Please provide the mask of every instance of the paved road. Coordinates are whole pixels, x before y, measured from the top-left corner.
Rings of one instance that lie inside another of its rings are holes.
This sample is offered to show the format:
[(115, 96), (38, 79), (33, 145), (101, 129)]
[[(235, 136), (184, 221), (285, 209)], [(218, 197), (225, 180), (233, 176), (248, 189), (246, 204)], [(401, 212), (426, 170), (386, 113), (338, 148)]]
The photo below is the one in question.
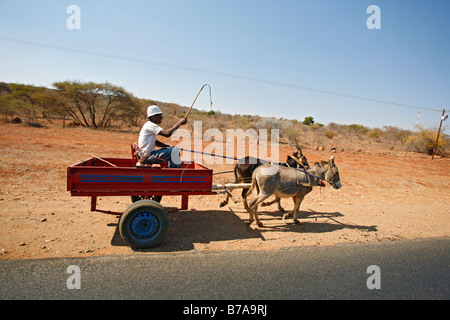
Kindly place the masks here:
[[(142, 254), (122, 256), (64, 259), (0, 261), (0, 299), (189, 299), (257, 300), (300, 299), (450, 299), (450, 238), (361, 244), (349, 244), (326, 247), (302, 247), (266, 252), (244, 252), (164, 254), (160, 255)], [(79, 266), (81, 289), (68, 289), (67, 280), (72, 274), (67, 273), (67, 268), (72, 265)], [(380, 284), (381, 288), (369, 290), (366, 283), (369, 277), (375, 279), (369, 283)], [(367, 273), (367, 268), (372, 265), (378, 266), (380, 272)]]

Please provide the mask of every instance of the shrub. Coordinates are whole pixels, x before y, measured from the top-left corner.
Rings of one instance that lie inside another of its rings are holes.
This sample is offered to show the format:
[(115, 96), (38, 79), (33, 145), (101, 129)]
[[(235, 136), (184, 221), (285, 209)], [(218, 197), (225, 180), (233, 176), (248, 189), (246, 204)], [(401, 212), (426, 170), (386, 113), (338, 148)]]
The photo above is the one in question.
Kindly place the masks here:
[(324, 133), (327, 138), (332, 139), (338, 135), (339, 134), (331, 130), (329, 130)]
[(382, 130), (378, 128), (375, 128), (371, 130), (368, 135), (369, 137), (369, 138), (373, 139), (377, 142), (381, 142), (381, 137), (383, 136), (383, 132)]
[(314, 123), (313, 117), (309, 116), (311, 117), (305, 117), (304, 122), (303, 120), (302, 124), (307, 125), (313, 125)]
[(355, 135), (360, 139), (362, 139), (370, 130), (364, 126), (359, 124), (350, 124), (352, 125), (347, 125), (347, 127), (350, 133)]
[(288, 141), (291, 146), (296, 146), (300, 145), (300, 142), (303, 135), (303, 133), (300, 128), (301, 127), (295, 126), (289, 126), (287, 127), (283, 127), (281, 131), (282, 135), (287, 138)]
[[(429, 129), (424, 129), (423, 127), (419, 127), (419, 131), (414, 133), (407, 138), (406, 145), (409, 151), (417, 152), (421, 153), (425, 153), (429, 155), (432, 155), (436, 141), (437, 135), (437, 131)], [(441, 155), (445, 152), (445, 148), (447, 147), (448, 143), (448, 138), (445, 134), (441, 134), (438, 141), (437, 145), (436, 154)]]

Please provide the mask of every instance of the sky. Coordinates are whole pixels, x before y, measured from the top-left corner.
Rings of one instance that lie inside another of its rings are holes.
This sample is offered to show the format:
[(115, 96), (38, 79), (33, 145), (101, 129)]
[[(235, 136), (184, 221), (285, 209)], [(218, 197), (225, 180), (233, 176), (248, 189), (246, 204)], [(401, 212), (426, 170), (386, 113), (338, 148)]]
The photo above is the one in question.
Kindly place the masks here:
[[(360, 124), (370, 127), (392, 126), (412, 130), (417, 121), (424, 127), (437, 129), (443, 108), (450, 110), (450, 0), (271, 0), (107, 0), (0, 0), (0, 82), (23, 83), (51, 87), (53, 82), (69, 80), (108, 82), (122, 87), (138, 97), (190, 106), (200, 88), (208, 83), (212, 90), (213, 110), (229, 114), (246, 114), (300, 120), (311, 115), (319, 123)], [(209, 97), (205, 89), (194, 106), (202, 110), (210, 110)], [(368, 29), (367, 20), (379, 23), (380, 29)], [(67, 10), (72, 4), (79, 7), (79, 16)], [(377, 5), (381, 14), (366, 11), (370, 5)], [(78, 28), (68, 28), (67, 21), (79, 23)]]

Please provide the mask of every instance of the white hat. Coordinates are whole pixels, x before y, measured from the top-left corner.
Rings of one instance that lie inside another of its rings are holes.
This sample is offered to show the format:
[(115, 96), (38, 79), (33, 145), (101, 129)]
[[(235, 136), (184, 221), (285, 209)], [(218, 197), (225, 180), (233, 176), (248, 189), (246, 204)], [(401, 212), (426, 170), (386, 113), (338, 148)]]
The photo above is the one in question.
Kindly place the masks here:
[(149, 106), (147, 110), (147, 117), (150, 117), (157, 114), (161, 114), (163, 113), (158, 106), (154, 105), (150, 106)]

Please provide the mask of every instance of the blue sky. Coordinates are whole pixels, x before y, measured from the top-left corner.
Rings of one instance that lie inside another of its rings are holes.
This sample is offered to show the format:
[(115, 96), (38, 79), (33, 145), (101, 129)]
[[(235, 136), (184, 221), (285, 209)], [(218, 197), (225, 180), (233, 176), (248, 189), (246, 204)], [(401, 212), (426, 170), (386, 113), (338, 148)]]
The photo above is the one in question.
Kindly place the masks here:
[[(208, 83), (212, 88), (214, 110), (232, 114), (250, 114), (302, 120), (307, 116), (313, 116), (316, 122), (349, 124), (357, 123), (372, 127), (390, 125), (412, 130), (420, 111), (419, 122), (426, 127), (438, 127), (441, 113), (427, 109), (450, 109), (450, 0), (400, 0), (392, 1), (370, 0), (283, 0), (277, 1), (255, 0), (138, 0), (134, 1), (30, 0), (0, 0), (0, 81), (50, 86), (54, 81), (73, 80), (102, 82), (107, 81), (123, 87), (137, 96), (189, 106), (202, 85)], [(381, 8), (381, 30), (368, 30), (366, 20), (371, 16), (366, 11), (371, 4)], [(68, 5), (79, 5), (81, 30), (68, 30), (66, 22), (70, 15), (66, 12)], [(130, 58), (130, 61), (73, 52), (73, 49)], [(205, 91), (196, 103), (196, 108), (209, 110), (209, 98)], [(59, 46), (69, 50), (55, 50), (41, 45)], [(10, 39), (39, 43), (35, 45), (15, 42)], [(369, 99), (391, 102), (408, 106), (376, 102)]]

